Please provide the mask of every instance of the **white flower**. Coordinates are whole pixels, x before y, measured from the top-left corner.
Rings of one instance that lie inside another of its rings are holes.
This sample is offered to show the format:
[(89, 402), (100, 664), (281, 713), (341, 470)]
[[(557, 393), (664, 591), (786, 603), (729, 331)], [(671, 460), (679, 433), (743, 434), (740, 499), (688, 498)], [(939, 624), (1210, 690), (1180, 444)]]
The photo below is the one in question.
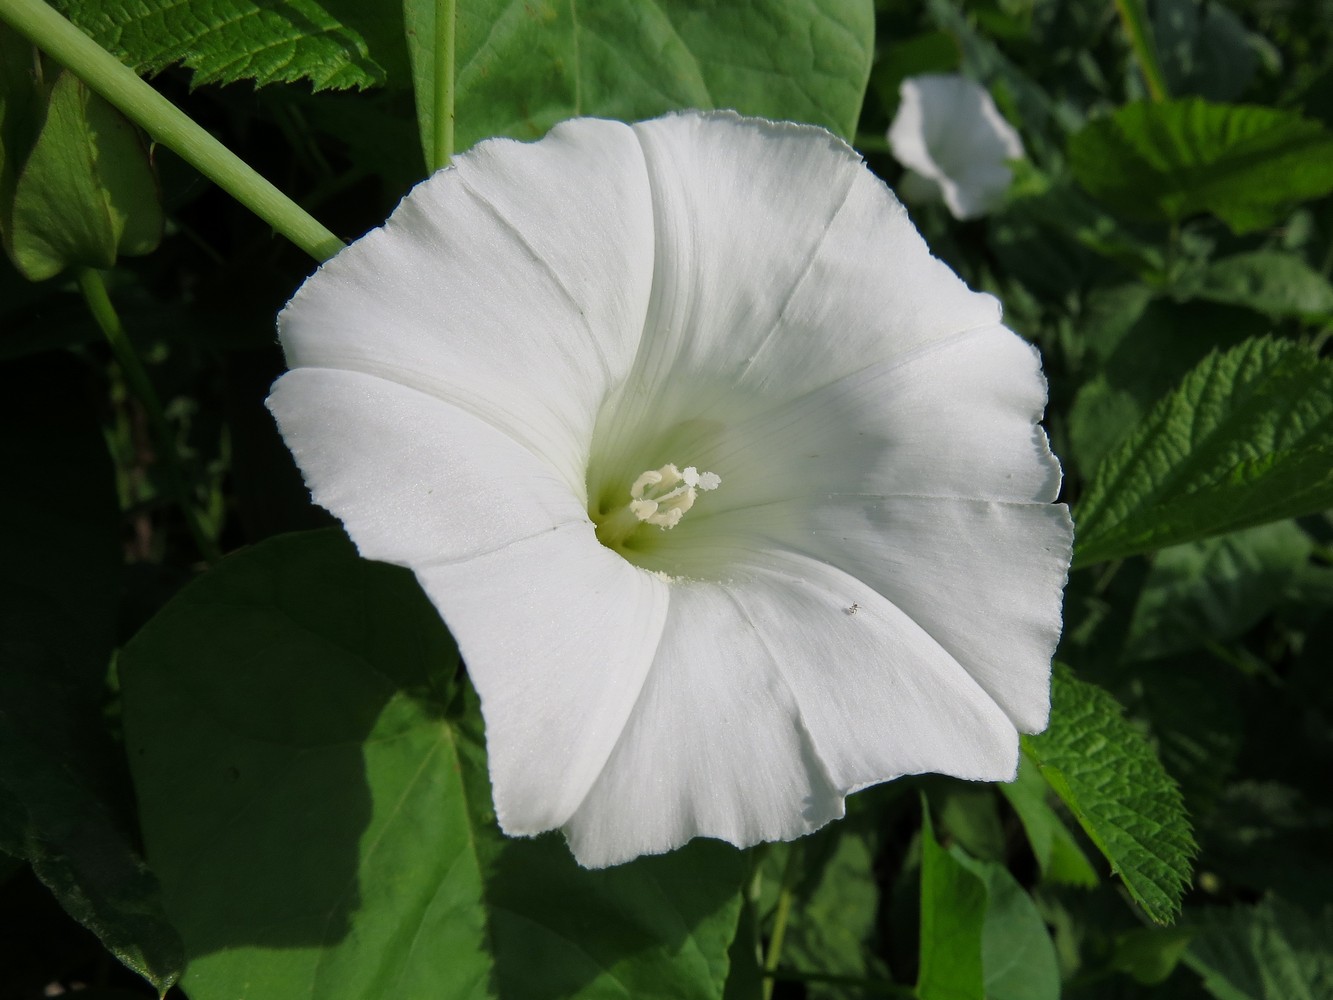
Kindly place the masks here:
[(908, 169), (899, 189), (909, 200), (943, 200), (951, 213), (960, 220), (983, 216), (1000, 204), (1013, 178), (1009, 162), (1024, 157), (1020, 136), (999, 113), (988, 91), (961, 75), (930, 74), (904, 79), (900, 87), (900, 106), (887, 134), (894, 157)]
[(317, 501), (340, 517), (364, 557), (410, 566), (456, 636), (483, 705), (496, 813), (505, 832), (522, 836), (562, 827), (580, 863), (596, 867), (670, 849), (700, 834), (740, 844), (800, 836), (841, 815), (846, 794), (900, 775), (934, 770), (975, 780), (1012, 779), (1020, 732), (1043, 729), (1072, 529), (1065, 506), (1053, 504), (1060, 473), (1038, 422), (1046, 393), (1035, 350), (1001, 325), (997, 301), (969, 290), (927, 250), (897, 201), (842, 141), (817, 128), (692, 112), (636, 125), (585, 119), (562, 123), (540, 142), (486, 141), (414, 190), (385, 224), (320, 268), (282, 312), (279, 331), (291, 369), (268, 401)]

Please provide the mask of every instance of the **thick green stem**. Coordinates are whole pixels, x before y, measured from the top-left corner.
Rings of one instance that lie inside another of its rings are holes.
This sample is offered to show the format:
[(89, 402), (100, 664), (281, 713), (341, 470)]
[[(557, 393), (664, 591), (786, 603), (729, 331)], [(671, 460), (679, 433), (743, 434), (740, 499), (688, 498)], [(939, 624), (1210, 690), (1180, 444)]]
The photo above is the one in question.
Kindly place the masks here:
[(798, 841), (790, 844), (774, 915), (774, 922), (764, 963), (764, 979), (762, 989), (763, 1000), (771, 1000), (775, 982), (774, 976), (781, 958), (786, 930), (794, 897), (795, 888), (801, 869), (802, 846)]
[(455, 54), (456, 0), (438, 0), (435, 17), (434, 59), (433, 150), (431, 170), (437, 170), (449, 165), (454, 148), (455, 102)]
[(77, 271), (78, 286), (92, 315), (104, 334), (131, 391), (144, 408), (156, 440), (157, 453), (161, 458), (175, 497), (199, 552), (207, 562), (214, 563), (222, 556), (215, 542), (204, 528), (181, 467), (173, 434), (155, 390), (119, 320), (100, 273), (95, 269), (84, 267)]
[(1114, 4), (1152, 99), (1158, 102), (1167, 100), (1170, 96), (1160, 64), (1151, 38), (1145, 9), (1142, 0), (1114, 0)]
[(130, 70), (41, 0), (0, 0), (0, 17), (142, 127), (155, 139), (175, 152), (316, 260), (324, 261), (339, 251), (344, 243)]

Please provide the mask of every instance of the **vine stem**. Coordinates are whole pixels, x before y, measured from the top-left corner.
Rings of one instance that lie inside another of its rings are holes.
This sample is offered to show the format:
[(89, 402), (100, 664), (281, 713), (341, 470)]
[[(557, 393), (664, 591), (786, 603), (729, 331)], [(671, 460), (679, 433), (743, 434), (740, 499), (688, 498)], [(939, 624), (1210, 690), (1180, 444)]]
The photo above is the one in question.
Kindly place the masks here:
[(794, 841), (790, 847), (783, 874), (775, 910), (773, 927), (764, 963), (764, 977), (762, 989), (762, 1000), (771, 1000), (775, 984), (775, 974), (780, 961), (787, 926), (794, 897), (795, 887), (801, 868), (802, 845)]
[(82, 267), (77, 270), (78, 287), (93, 317), (104, 334), (132, 392), (145, 410), (173, 492), (198, 550), (207, 563), (213, 564), (222, 557), (215, 541), (204, 528), (181, 467), (172, 432), (158, 397), (123, 327), (111, 301), (100, 272), (90, 267)]
[(1142, 0), (1114, 0), (1114, 4), (1153, 101), (1160, 102), (1169, 99), (1169, 91), (1152, 41)]
[(433, 123), (433, 162), (429, 165), (433, 171), (450, 165), (454, 146), (455, 100), (456, 0), (438, 0), (435, 19), (434, 56), (433, 62), (434, 80)]
[(175, 152), (297, 246), (322, 263), (343, 248), (342, 241), (129, 69), (42, 0), (0, 0), (0, 18), (69, 70), (146, 131), (154, 139)]

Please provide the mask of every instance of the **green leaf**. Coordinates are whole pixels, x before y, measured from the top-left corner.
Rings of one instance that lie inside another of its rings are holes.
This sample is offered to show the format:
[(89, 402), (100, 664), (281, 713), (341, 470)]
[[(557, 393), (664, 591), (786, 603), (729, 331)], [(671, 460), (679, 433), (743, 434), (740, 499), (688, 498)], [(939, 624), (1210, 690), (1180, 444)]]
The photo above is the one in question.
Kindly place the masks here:
[(1151, 5), (1153, 38), (1170, 93), (1179, 95), (1192, 94), (1218, 101), (1231, 101), (1242, 95), (1258, 67), (1258, 59), (1250, 35), (1240, 18), (1227, 7), (1204, 0), (1160, 0)]
[[(794, 846), (802, 852), (798, 861), (801, 871), (784, 940), (781, 968), (857, 980), (887, 982), (889, 970), (875, 952), (880, 893), (874, 870), (878, 840), (875, 814), (862, 813), (828, 826), (795, 845), (773, 844), (764, 863), (769, 885), (778, 886), (789, 855)], [(814, 1000), (861, 994), (849, 986), (812, 981), (806, 984), (807, 995)]]
[(936, 841), (929, 811), (923, 803), (919, 971), (917, 989), (918, 1000), (986, 1000), (982, 950), (987, 908), (987, 891), (985, 882)]
[(1102, 688), (1078, 680), (1061, 664), (1053, 676), (1051, 726), (1044, 734), (1022, 737), (1024, 751), (1081, 824), (1150, 919), (1167, 924), (1179, 910), (1181, 896), (1190, 876), (1190, 860), (1197, 852), (1179, 790), (1141, 734), (1125, 720), (1116, 701)]
[(1333, 505), (1333, 364), (1298, 344), (1257, 338), (1227, 352), (1210, 354), (1135, 428), (1126, 441), (1100, 463), (1077, 510), (1076, 565), (1117, 558), (1308, 513)]
[[(745, 114), (820, 124), (848, 138), (854, 134), (872, 60), (874, 18), (871, 0), (755, 0), (742, 4), (700, 4), (691, 0), (662, 0), (648, 5), (635, 0), (610, 0), (582, 5), (512, 0), (480, 0), (458, 4), (456, 45), (455, 148), (462, 150), (493, 134), (533, 140), (563, 119), (585, 115), (632, 121), (683, 108), (731, 108)], [(433, 133), (435, 0), (405, 0), (404, 6), (422, 142), (428, 157)]]
[(1197, 933), (1184, 961), (1203, 977), (1205, 987), (1219, 1000), (1324, 1000), (1333, 994), (1333, 906), (1325, 906), (1319, 915), (1311, 915), (1273, 896), (1256, 905), (1200, 910), (1189, 916)]
[(163, 220), (156, 181), (146, 149), (137, 131), (122, 115), (70, 73), (62, 72), (52, 87), (44, 121), (31, 152), (17, 179), (8, 219), (7, 248), (18, 269), (30, 280), (43, 280), (74, 264), (100, 268), (113, 266), (119, 254), (140, 255), (152, 251), (161, 239)]
[(125, 804), (131, 799), (122, 753), (105, 732), (105, 678), (113, 650), (121, 567), (120, 522), (112, 468), (82, 367), (63, 356), (50, 354), (5, 366), (0, 392), (0, 426), (9, 430), (0, 443), (0, 462), (6, 470), (6, 488), (0, 492), (0, 520), (24, 528), (8, 533), (0, 571), (0, 850), (27, 860), (69, 915), (90, 929), (113, 954), (163, 992), (175, 981), (184, 962), (180, 939), (165, 917), (158, 885), (137, 854)]
[(457, 691), (457, 653), (437, 614), (406, 570), (360, 560), (339, 532), (280, 536), (234, 555), (180, 594), (133, 641), (122, 657), (126, 730), (148, 850), (190, 958), (184, 984), (193, 1000), (311, 996), (327, 1000), (389, 996), (555, 998), (598, 993), (720, 998), (739, 912), (740, 854), (709, 841), (605, 871), (581, 870), (557, 836), (518, 841), (500, 836), (492, 810), (475, 696)]
[(402, 40), (402, 14), (399, 0), (113, 0), (59, 0), (54, 5), (94, 39), (141, 74), (154, 74), (178, 62), (194, 72), (193, 85), (251, 80), (258, 85), (306, 80), (317, 90), (328, 88), (367, 88), (395, 80), (404, 88), (407, 83), (406, 55)]
[(1057, 1000), (1060, 996), (1060, 972), (1055, 948), (1036, 904), (1002, 863), (974, 860), (956, 845), (950, 852), (951, 857), (980, 880), (985, 888), (987, 901), (982, 933), (982, 961), (984, 972), (984, 995), (987, 1000)]
[(1052, 790), (1034, 764), (1026, 756), (1020, 760), (1019, 774), (1014, 782), (1000, 783), (998, 787), (1018, 816), (1044, 879), (1054, 883), (1086, 888), (1095, 887), (1099, 880), (1096, 872), (1064, 822), (1048, 802)]
[(1282, 600), (1286, 587), (1295, 580), (1314, 548), (1308, 536), (1292, 521), (1284, 521), (1193, 543), (1170, 547), (1156, 554), (1133, 615), (1125, 653), (1130, 660), (1159, 657), (1197, 647), (1212, 641), (1225, 641), (1241, 635), (1267, 615)]
[(1289, 316), (1323, 318), (1333, 315), (1333, 286), (1326, 277), (1312, 268), (1297, 254), (1269, 250), (1238, 254), (1211, 262), (1199, 273), (1172, 290), (1179, 297), (1190, 297), (1243, 306), (1276, 318)]
[(1168, 978), (1182, 959), (1195, 933), (1194, 929), (1187, 925), (1168, 928), (1136, 928), (1116, 936), (1110, 967), (1130, 976), (1141, 985), (1157, 985)]
[(1214, 104), (1198, 99), (1129, 104), (1108, 117), (1088, 124), (1069, 140), (1068, 163), (1079, 182), (1094, 196), (1128, 218), (1175, 223), (1197, 213), (1212, 212), (1234, 231), (1241, 233), (1277, 223), (1292, 204), (1333, 192), (1333, 136), (1323, 125), (1293, 112), (1255, 106)]

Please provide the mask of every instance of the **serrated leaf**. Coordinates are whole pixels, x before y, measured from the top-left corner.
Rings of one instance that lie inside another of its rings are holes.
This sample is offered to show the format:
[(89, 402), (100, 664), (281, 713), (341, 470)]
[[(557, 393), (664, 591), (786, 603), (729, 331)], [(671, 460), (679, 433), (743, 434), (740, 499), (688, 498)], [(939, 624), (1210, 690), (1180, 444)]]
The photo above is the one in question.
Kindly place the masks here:
[(140, 136), (124, 117), (71, 73), (62, 71), (52, 87), (44, 121), (15, 184), (12, 204), (7, 217), (6, 247), (18, 270), (33, 282), (52, 277), (68, 266), (111, 267), (119, 255), (141, 255), (153, 251), (162, 236), (163, 219), (156, 179)]
[(923, 801), (923, 821), (921, 835), (921, 876), (919, 970), (916, 995), (921, 1000), (985, 1000), (982, 942), (987, 906), (987, 891), (984, 881), (970, 871), (936, 841), (929, 811)]
[(1101, 688), (1078, 680), (1061, 664), (1053, 676), (1051, 726), (1044, 734), (1022, 737), (1024, 751), (1068, 807), (1151, 920), (1167, 924), (1178, 911), (1196, 848), (1179, 790), (1141, 734), (1125, 720), (1115, 699)]
[[(578, 5), (518, 0), (476, 0), (458, 4), (456, 49), (455, 148), (461, 150), (490, 135), (535, 139), (560, 120), (585, 114), (631, 121), (682, 108), (731, 108), (746, 114), (820, 124), (848, 138), (855, 129), (872, 61), (874, 18), (871, 0), (762, 0), (734, 5), (665, 0), (651, 4), (620, 0)], [(404, 5), (422, 144), (430, 161), (434, 128), (435, 0), (407, 0)]]
[(1129, 104), (1106, 118), (1091, 122), (1069, 139), (1068, 158), (1075, 177), (1092, 195), (1130, 219), (1173, 223), (1202, 212), (1214, 213), (1238, 234), (1277, 223), (1292, 204), (1333, 192), (1333, 135), (1321, 124), (1292, 112), (1255, 106), (1214, 104), (1198, 99)]
[(406, 58), (402, 40), (402, 14), (399, 0), (115, 0), (59, 0), (54, 5), (94, 39), (141, 74), (154, 74), (178, 62), (194, 72), (193, 85), (251, 80), (258, 85), (306, 80), (317, 90), (329, 88), (363, 88), (385, 84), (391, 77), (406, 87)]
[(1309, 914), (1274, 896), (1254, 906), (1221, 907), (1191, 912), (1189, 921), (1197, 933), (1184, 961), (1203, 977), (1204, 985), (1217, 1000), (1323, 1000), (1333, 994), (1333, 906), (1325, 906), (1320, 914)]
[(1320, 318), (1333, 314), (1333, 286), (1326, 277), (1312, 268), (1298, 255), (1280, 251), (1264, 250), (1233, 255), (1210, 263), (1199, 273), (1173, 290), (1178, 297), (1190, 297), (1243, 306), (1276, 318), (1290, 316)]
[(324, 531), (276, 538), (232, 556), (177, 596), (135, 639), (122, 656), (126, 730), (150, 860), (159, 873), (190, 958), (184, 984), (192, 1000), (392, 997), (509, 997), (524, 1000), (598, 994), (720, 998), (738, 916), (741, 854), (709, 841), (605, 871), (581, 870), (558, 837), (521, 840), (501, 837), (492, 812), (476, 697), (452, 695), (458, 656), (437, 614), (406, 570), (360, 560), (341, 533)]
[(1192, 371), (1097, 468), (1074, 517), (1079, 529), (1075, 552), (1075, 565), (1122, 557), (1320, 510), (1333, 504), (1333, 363), (1294, 343), (1255, 338), (1228, 352), (1211, 354)]

